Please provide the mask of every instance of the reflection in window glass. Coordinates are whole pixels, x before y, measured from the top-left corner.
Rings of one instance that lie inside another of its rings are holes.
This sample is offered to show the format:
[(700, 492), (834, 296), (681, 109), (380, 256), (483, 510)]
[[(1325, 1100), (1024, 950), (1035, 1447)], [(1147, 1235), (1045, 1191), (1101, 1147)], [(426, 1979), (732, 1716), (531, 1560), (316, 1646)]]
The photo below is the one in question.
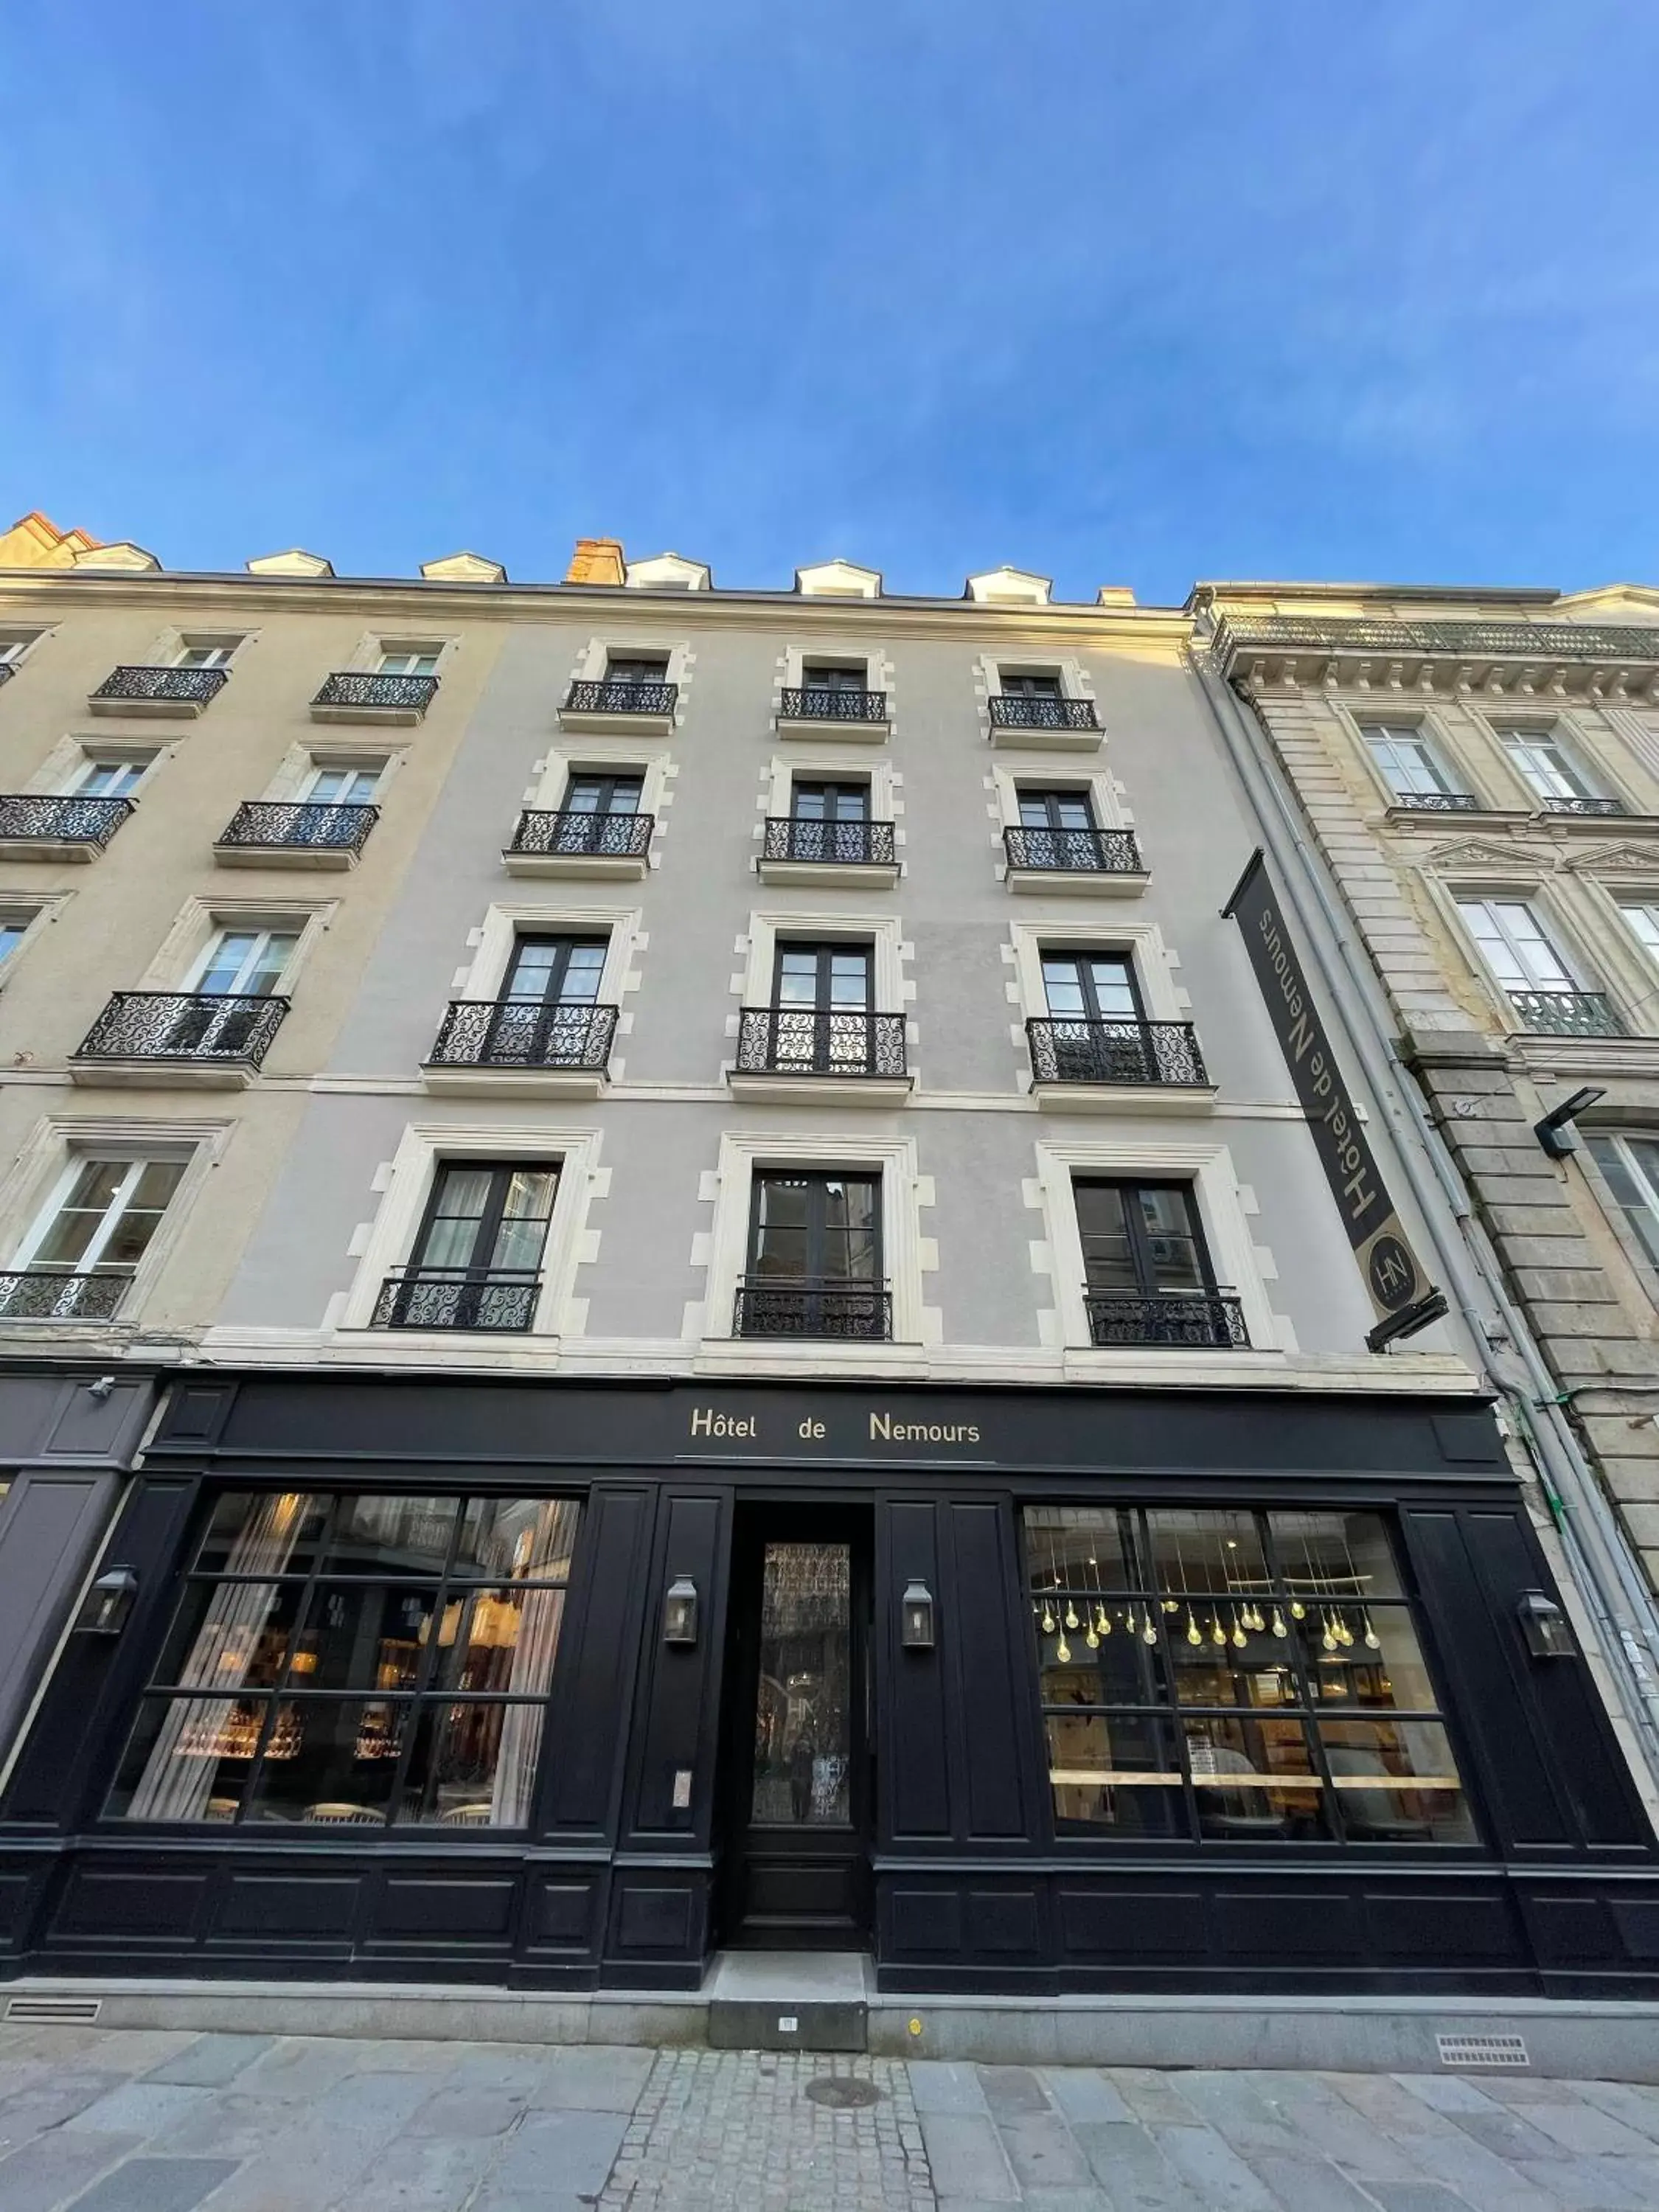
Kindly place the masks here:
[(751, 1819), (757, 1825), (844, 1826), (849, 1820), (852, 1670), (850, 1550), (845, 1543), (767, 1544), (763, 1558), (760, 1667), (756, 1711)]
[(527, 1825), (580, 1510), (573, 1500), (255, 1492), (225, 1496), (216, 1503), (123, 1759), (107, 1810), (114, 1817), (173, 1823), (214, 1820), (382, 1826), (390, 1820), (517, 1827)]
[(1061, 1832), (1178, 1835), (1199, 1840), (1474, 1843), (1477, 1837), (1382, 1517), (1366, 1512), (1036, 1507), (1024, 1512), (1024, 1553), (1056, 1824)]

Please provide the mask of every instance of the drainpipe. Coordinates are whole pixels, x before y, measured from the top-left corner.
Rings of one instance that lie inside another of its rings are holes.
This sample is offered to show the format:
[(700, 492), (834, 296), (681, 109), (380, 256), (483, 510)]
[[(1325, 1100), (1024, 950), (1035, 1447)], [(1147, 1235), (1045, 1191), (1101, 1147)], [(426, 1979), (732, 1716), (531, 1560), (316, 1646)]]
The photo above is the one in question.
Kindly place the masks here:
[[(1312, 850), (1270, 757), (1262, 726), (1213, 669), (1194, 658), (1193, 665), (1236, 770), (1251, 802), (1279, 881), (1373, 1094), (1392, 1127), (1401, 1160), (1455, 1304), (1479, 1344), (1485, 1376), (1503, 1398), (1533, 1461), (1574, 1578), (1597, 1626), (1625, 1715), (1632, 1725), (1652, 1784), (1659, 1790), (1659, 1624), (1654, 1598), (1561, 1407), (1558, 1384), (1546, 1366), (1415, 1081), (1401, 1058), (1379, 981), (1352, 933), (1352, 924), (1327, 885), (1322, 858)], [(1443, 1207), (1449, 1207), (1462, 1231), (1461, 1240), (1446, 1233)]]

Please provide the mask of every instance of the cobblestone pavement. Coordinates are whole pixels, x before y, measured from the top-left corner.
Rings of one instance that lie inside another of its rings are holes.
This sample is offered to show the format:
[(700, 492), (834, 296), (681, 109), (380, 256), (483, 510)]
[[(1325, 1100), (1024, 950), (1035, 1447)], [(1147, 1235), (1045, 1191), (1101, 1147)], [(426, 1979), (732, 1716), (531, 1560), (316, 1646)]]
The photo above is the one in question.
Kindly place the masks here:
[(0, 2212), (1603, 2212), (1659, 2211), (1659, 2088), (1500, 2075), (1385, 2075), (994, 2067), (785, 2055), (21, 2027), (0, 2031)]

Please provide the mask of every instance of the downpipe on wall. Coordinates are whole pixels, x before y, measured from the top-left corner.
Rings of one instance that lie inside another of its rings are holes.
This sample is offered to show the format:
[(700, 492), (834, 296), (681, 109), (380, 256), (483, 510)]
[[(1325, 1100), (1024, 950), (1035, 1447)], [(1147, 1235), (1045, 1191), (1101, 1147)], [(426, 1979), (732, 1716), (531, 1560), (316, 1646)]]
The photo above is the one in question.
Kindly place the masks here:
[[(1323, 860), (1312, 849), (1266, 747), (1270, 744), (1255, 710), (1247, 708), (1214, 669), (1194, 654), (1193, 667), (1251, 805), (1290, 904), (1378, 1105), (1390, 1121), (1404, 1170), (1459, 1310), (1480, 1347), (1484, 1373), (1504, 1401), (1537, 1471), (1578, 1589), (1597, 1626), (1626, 1716), (1633, 1727), (1653, 1788), (1659, 1792), (1659, 1617), (1653, 1597), (1559, 1402), (1559, 1389), (1509, 1291), (1498, 1260), (1413, 1078), (1401, 1059), (1378, 981), (1325, 878)], [(1460, 1238), (1446, 1234), (1443, 1206), (1457, 1220)]]

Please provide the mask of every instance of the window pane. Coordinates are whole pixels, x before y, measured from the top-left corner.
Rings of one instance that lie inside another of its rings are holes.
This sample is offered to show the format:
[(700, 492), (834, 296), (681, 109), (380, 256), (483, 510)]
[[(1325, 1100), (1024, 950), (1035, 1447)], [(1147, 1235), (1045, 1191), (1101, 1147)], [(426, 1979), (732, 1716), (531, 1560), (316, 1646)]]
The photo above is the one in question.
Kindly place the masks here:
[(1093, 986), (1096, 1005), (1099, 1016), (1105, 1018), (1134, 1018), (1138, 1010), (1129, 964), (1125, 959), (1115, 958), (1094, 958), (1087, 963)]
[(477, 1589), (451, 1596), (439, 1632), (440, 1653), (434, 1686), (446, 1692), (544, 1696), (549, 1688), (562, 1620), (565, 1596), (562, 1589)]
[(267, 1707), (264, 1698), (144, 1698), (105, 1808), (108, 1817), (154, 1821), (228, 1821), (234, 1819), (245, 1796), (253, 1753)]
[(1322, 1721), (1320, 1730), (1339, 1815), (1349, 1837), (1357, 1841), (1475, 1843), (1477, 1835), (1444, 1729), (1438, 1723), (1409, 1720), (1380, 1723), (1345, 1718)]
[(320, 1570), (325, 1577), (390, 1576), (406, 1577), (436, 1576), (445, 1563), (457, 1516), (457, 1501), (453, 1498), (425, 1496), (349, 1497), (343, 1498)]
[(319, 1493), (232, 1492), (222, 1495), (216, 1503), (194, 1564), (198, 1573), (250, 1576), (304, 1575), (309, 1571), (332, 1498)]
[(424, 1708), (419, 1719), (398, 1822), (452, 1826), (522, 1826), (528, 1824), (542, 1734), (544, 1709), (541, 1705), (481, 1705), (459, 1702)]
[(844, 1826), (849, 1819), (852, 1637), (849, 1548), (843, 1544), (768, 1544), (763, 1559), (759, 1682), (756, 1713), (751, 1818), (756, 1824)]
[(1659, 1206), (1656, 1206), (1656, 1192), (1659, 1192), (1659, 1147), (1651, 1141), (1589, 1133), (1583, 1140), (1600, 1169), (1613, 1196), (1651, 1261), (1659, 1267)]
[(1155, 1608), (1146, 1601), (1120, 1596), (1111, 1600), (1083, 1590), (1046, 1594), (1036, 1610), (1041, 1655), (1040, 1695), (1044, 1706), (1167, 1705), (1170, 1703), (1168, 1675)]
[(1145, 1586), (1144, 1570), (1137, 1558), (1135, 1515), (1117, 1509), (1070, 1507), (1029, 1507), (1024, 1513), (1028, 1574), (1031, 1592), (1039, 1595), (1045, 1589), (1064, 1587), (1078, 1591), (1139, 1589)]
[(1054, 1814), (1058, 1830), (1107, 1829), (1123, 1834), (1165, 1837), (1188, 1833), (1180, 1768), (1170, 1724), (1142, 1714), (1049, 1714), (1045, 1718)]
[(1318, 1782), (1303, 1723), (1291, 1718), (1188, 1717), (1182, 1721), (1200, 1833), (1220, 1840), (1325, 1840), (1332, 1834), (1325, 1793)]
[(434, 1584), (392, 1586), (357, 1582), (316, 1585), (293, 1661), (294, 1688), (312, 1691), (377, 1690), (391, 1693), (416, 1688), (425, 1650), (430, 1639), (438, 1599)]
[(1144, 1187), (1137, 1193), (1145, 1248), (1151, 1263), (1153, 1285), (1159, 1289), (1204, 1288), (1200, 1248), (1188, 1193), (1183, 1188)]
[(1319, 1705), (1347, 1705), (1370, 1709), (1434, 1710), (1438, 1702), (1408, 1610), (1398, 1605), (1367, 1607), (1316, 1607), (1296, 1626), (1315, 1700)]
[(1291, 1595), (1310, 1602), (1340, 1599), (1397, 1599), (1404, 1596), (1383, 1521), (1376, 1514), (1361, 1511), (1291, 1512), (1273, 1512), (1267, 1516), (1280, 1571)]
[(220, 1584), (196, 1581), (186, 1585), (178, 1614), (156, 1667), (155, 1679), (160, 1684), (224, 1692), (278, 1686), (288, 1661), (304, 1584), (295, 1581), (284, 1583), (262, 1583)]
[(1178, 1601), (1182, 1628), (1194, 1612), (1206, 1623), (1217, 1611), (1252, 1603), (1267, 1589), (1267, 1567), (1254, 1515), (1243, 1510), (1157, 1510), (1146, 1516), (1160, 1591)]
[(1059, 1018), (1082, 1018), (1087, 1012), (1082, 980), (1076, 962), (1066, 958), (1045, 957), (1042, 962), (1047, 1006), (1049, 1015)]
[(435, 1189), (433, 1210), (435, 1218), (451, 1218), (475, 1221), (481, 1218), (489, 1201), (493, 1178), (490, 1169), (447, 1165), (441, 1169)]
[(247, 1802), (247, 1820), (333, 1826), (382, 1826), (388, 1813), (401, 1747), (412, 1711), (407, 1704), (351, 1699), (288, 1699), (277, 1705), (270, 1740)]
[(571, 1499), (489, 1499), (470, 1500), (465, 1509), (454, 1571), (456, 1576), (485, 1578), (568, 1579), (580, 1520), (580, 1505)]

